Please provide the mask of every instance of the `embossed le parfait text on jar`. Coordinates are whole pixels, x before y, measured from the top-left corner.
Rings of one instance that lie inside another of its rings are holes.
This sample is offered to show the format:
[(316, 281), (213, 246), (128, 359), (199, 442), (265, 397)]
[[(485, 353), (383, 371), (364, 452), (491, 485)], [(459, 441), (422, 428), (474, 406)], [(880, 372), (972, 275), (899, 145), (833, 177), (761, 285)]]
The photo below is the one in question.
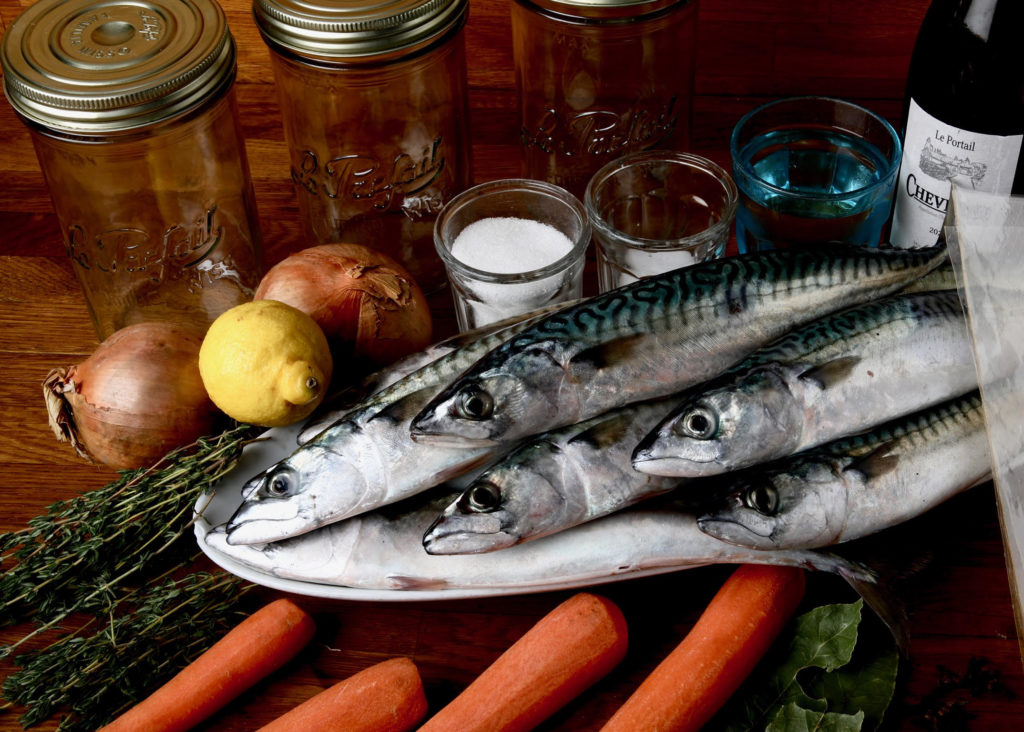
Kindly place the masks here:
[(591, 175), (603, 165), (628, 153), (657, 148), (684, 151), (689, 149), (698, 0), (512, 0), (513, 47), (520, 116), (522, 175), (555, 183), (581, 198)]
[(444, 268), (433, 246), (433, 223), (446, 202), (469, 185), (471, 174), (464, 37), (468, 0), (255, 0), (253, 8), (257, 25), (270, 50), (293, 178), (306, 237), (313, 244), (346, 241), (377, 249), (401, 262), (425, 291), (434, 291), (445, 283)]
[(236, 63), (235, 46), (220, 6), (210, 0), (39, 0), (13, 22), (2, 39), (4, 92), (30, 132), (74, 269), (83, 289), (99, 338), (138, 321), (162, 320), (204, 328), (222, 312), (251, 298), (261, 275), (261, 248), (256, 209), (233, 88)]

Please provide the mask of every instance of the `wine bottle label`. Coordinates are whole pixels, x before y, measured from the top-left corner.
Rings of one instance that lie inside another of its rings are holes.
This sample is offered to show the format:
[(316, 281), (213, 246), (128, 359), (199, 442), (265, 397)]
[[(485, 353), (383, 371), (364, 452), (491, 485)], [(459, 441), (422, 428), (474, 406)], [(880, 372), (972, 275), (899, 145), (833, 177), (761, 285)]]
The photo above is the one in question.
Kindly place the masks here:
[(990, 193), (1009, 194), (1013, 185), (1016, 166), (1024, 135), (1003, 136), (983, 134), (960, 129), (946, 124), (924, 111), (912, 97), (910, 101), (903, 154), (897, 184), (895, 207), (890, 239), (894, 247), (913, 248), (933, 245), (939, 236), (949, 201), (952, 184)]

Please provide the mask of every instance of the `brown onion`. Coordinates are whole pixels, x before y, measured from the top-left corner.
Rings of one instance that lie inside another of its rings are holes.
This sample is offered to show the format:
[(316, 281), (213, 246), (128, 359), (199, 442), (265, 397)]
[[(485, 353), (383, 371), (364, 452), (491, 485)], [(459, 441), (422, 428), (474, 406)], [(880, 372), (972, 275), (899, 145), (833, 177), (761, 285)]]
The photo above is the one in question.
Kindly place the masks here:
[(51, 371), (43, 385), (51, 427), (59, 440), (70, 442), (79, 454), (116, 469), (129, 469), (151, 465), (173, 449), (190, 443), (212, 431), (218, 412), (206, 393), (198, 369), (198, 355), (203, 337), (200, 331), (173, 324), (150, 322), (131, 325), (112, 334), (83, 363)]
[(403, 267), (385, 254), (361, 245), (337, 243), (314, 246), (291, 255), (271, 268), (258, 286), (254, 299), (271, 299), (284, 302), (310, 315), (322, 329), (330, 342), (337, 362), (340, 358), (351, 357), (375, 366), (383, 366), (429, 345), (432, 338), (432, 320), (428, 304), (420, 287)]

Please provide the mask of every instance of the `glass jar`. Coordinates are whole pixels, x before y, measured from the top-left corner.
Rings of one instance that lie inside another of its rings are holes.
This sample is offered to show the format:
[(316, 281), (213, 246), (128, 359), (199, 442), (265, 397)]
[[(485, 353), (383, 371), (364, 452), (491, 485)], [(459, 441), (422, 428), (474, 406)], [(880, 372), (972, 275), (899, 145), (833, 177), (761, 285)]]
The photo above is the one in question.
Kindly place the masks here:
[(591, 226), (582, 203), (562, 188), (541, 181), (522, 179), (501, 179), (477, 185), (455, 197), (443, 210), (435, 226), (435, 246), (447, 269), (459, 330), (467, 331), (529, 312), (580, 298), (587, 250), (591, 239)]
[(444, 285), (444, 270), (433, 246), (433, 223), (446, 202), (470, 185), (471, 169), (463, 31), (468, 11), (468, 0), (348, 0), (254, 0), (254, 14), (262, 36), (270, 48), (291, 169), (306, 237), (313, 244), (347, 241), (375, 248), (401, 262), (427, 293)]
[(18, 16), (3, 38), (2, 61), (5, 94), (30, 131), (70, 256), (100, 339), (129, 324), (149, 320), (165, 320), (204, 328), (224, 310), (251, 299), (261, 275), (261, 246), (256, 208), (233, 89), (236, 61), (234, 43), (220, 7), (211, 0), (41, 0)]
[(521, 128), (522, 175), (554, 183), (582, 198), (590, 176), (606, 163), (628, 153), (656, 148), (684, 151), (689, 147), (698, 2), (694, 0), (514, 0), (512, 7), (513, 49)]

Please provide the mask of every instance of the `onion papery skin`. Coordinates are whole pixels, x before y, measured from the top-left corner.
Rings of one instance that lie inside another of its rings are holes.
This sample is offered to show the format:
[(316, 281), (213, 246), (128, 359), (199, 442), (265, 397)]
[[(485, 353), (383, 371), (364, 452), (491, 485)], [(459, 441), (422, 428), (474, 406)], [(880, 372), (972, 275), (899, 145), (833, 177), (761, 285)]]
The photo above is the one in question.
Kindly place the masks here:
[(310, 247), (291, 255), (272, 267), (263, 278), (255, 293), (254, 299), (271, 299), (284, 302), (310, 315), (327, 335), (336, 364), (344, 363), (357, 368), (385, 366), (404, 356), (423, 349), (432, 342), (433, 324), (429, 305), (419, 285), (401, 265), (383, 253), (358, 244), (335, 243)]
[(212, 433), (220, 413), (207, 395), (198, 370), (198, 354), (203, 338), (202, 331), (170, 323), (146, 322), (129, 326), (112, 334), (82, 363), (67, 368), (52, 370), (44, 383), (51, 426), (59, 440), (71, 442), (80, 455), (118, 470), (134, 469), (151, 465), (172, 450)]

